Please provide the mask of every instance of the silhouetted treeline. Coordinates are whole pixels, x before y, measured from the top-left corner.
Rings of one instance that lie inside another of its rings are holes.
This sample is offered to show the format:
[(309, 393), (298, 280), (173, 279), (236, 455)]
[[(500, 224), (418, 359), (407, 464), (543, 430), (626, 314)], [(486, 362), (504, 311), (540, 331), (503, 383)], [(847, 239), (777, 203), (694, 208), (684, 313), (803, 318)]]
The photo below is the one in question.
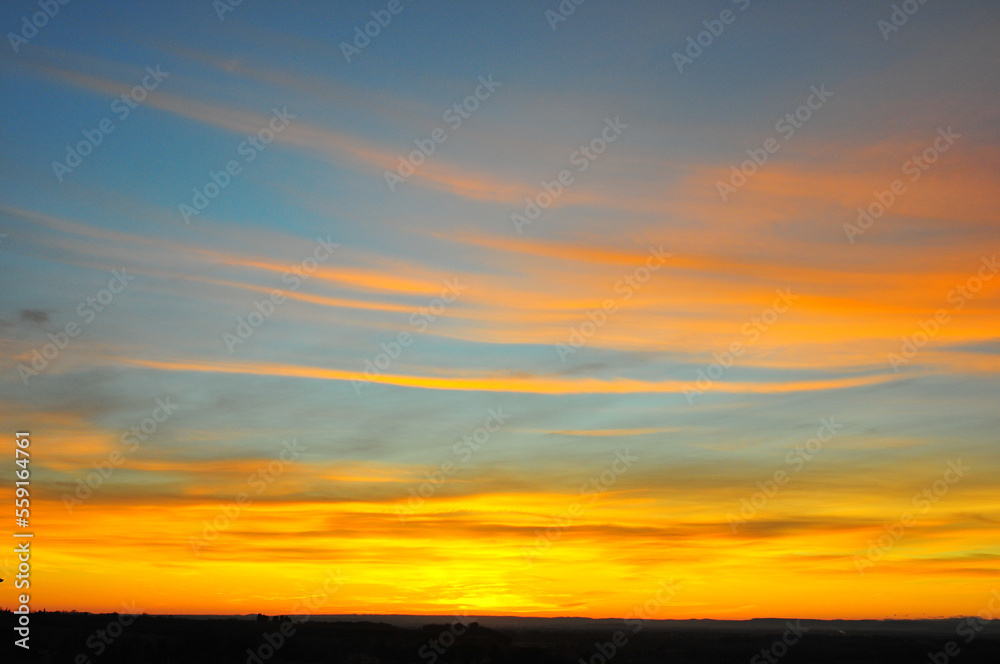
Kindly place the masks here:
[[(988, 625), (968, 621), (934, 622), (931, 630), (914, 621), (905, 631), (896, 624), (892, 631), (861, 627), (842, 632), (840, 623), (813, 623), (801, 633), (787, 630), (782, 622), (746, 623), (744, 628), (712, 629), (711, 624), (642, 629), (539, 628), (494, 630), (475, 623), (437, 624), (408, 629), (383, 623), (303, 621), (285, 616), (237, 618), (178, 618), (138, 615), (43, 612), (31, 614), (31, 653), (15, 652), (12, 660), (64, 664), (160, 664), (203, 663), (307, 664), (330, 663), (359, 664), (561, 664), (658, 664), (678, 662), (749, 662), (762, 653), (757, 662), (779, 661), (783, 664), (838, 662), (891, 664), (898, 663), (975, 664), (1000, 662), (1000, 630), (996, 623)], [(8, 611), (0, 613), (3, 633), (11, 635), (16, 617)]]

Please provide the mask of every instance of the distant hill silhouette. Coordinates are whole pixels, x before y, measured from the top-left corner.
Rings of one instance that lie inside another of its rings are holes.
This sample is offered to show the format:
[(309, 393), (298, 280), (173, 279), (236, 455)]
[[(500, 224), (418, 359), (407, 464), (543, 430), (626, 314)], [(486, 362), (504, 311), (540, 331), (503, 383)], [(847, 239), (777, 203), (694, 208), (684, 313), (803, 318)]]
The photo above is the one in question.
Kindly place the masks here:
[[(367, 620), (342, 621), (320, 616), (304, 622), (289, 616), (203, 617), (134, 616), (125, 627), (108, 628), (121, 620), (118, 614), (42, 612), (32, 613), (32, 651), (27, 659), (21, 652), (16, 660), (61, 664), (132, 664), (201, 663), (314, 664), (325, 662), (352, 664), (508, 664), (575, 664), (601, 661), (601, 648), (608, 654), (617, 636), (628, 635), (627, 645), (615, 646), (611, 664), (643, 664), (683, 662), (748, 662), (764, 649), (771, 649), (788, 627), (785, 619), (741, 621), (648, 621), (638, 633), (626, 628), (623, 621), (562, 618), (479, 617), (466, 626), (446, 617), (386, 616), (387, 621)], [(800, 621), (809, 631), (780, 658), (781, 664), (839, 662), (886, 664), (929, 661), (929, 654), (943, 652), (951, 641), (961, 652), (955, 664), (996, 664), (1000, 659), (1000, 621), (982, 622), (969, 643), (957, 634), (970, 622), (952, 619), (927, 621)], [(8, 610), (0, 612), (0, 626), (9, 636), (17, 617)]]

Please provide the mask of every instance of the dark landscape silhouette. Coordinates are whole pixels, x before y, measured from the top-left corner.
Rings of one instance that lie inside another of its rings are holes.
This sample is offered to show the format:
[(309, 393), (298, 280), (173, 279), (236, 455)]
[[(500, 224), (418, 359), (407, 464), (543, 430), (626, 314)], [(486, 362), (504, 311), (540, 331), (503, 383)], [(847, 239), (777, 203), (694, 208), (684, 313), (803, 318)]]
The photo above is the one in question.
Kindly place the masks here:
[[(932, 620), (830, 621), (763, 619), (744, 621), (690, 620), (645, 621), (638, 629), (618, 619), (490, 617), (472, 617), (460, 622), (449, 616), (140, 616), (43, 611), (32, 614), (33, 642), (31, 652), (20, 661), (68, 664), (258, 663), (443, 664), (575, 664), (704, 662), (801, 663), (811, 662), (971, 664), (1000, 662), (1000, 621), (960, 618)], [(7, 609), (0, 614), (4, 630), (9, 634), (17, 617)], [(801, 630), (801, 636), (789, 638), (789, 628)]]

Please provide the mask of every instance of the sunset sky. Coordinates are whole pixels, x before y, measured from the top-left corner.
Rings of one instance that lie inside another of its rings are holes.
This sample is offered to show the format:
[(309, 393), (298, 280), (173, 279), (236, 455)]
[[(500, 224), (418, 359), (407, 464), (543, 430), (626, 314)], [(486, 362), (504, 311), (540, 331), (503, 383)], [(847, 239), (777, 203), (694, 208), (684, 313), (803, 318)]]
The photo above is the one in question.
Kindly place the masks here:
[[(132, 602), (145, 613), (292, 613), (332, 575), (340, 579), (318, 612), (623, 617), (673, 579), (678, 591), (654, 618), (913, 618), (978, 614), (1000, 586), (1000, 426), (999, 3), (929, 0), (908, 16), (878, 2), (585, 2), (564, 18), (557, 2), (376, 2), (214, 3), (69, 2), (32, 33), (36, 2), (16, 0), (0, 9), (5, 41), (0, 54), (0, 348), (1, 496), (12, 501), (14, 431), (31, 432), (33, 609), (112, 611)], [(11, 580), (17, 560), (5, 546), (0, 577)], [(3, 583), (0, 605), (14, 604), (13, 583)]]

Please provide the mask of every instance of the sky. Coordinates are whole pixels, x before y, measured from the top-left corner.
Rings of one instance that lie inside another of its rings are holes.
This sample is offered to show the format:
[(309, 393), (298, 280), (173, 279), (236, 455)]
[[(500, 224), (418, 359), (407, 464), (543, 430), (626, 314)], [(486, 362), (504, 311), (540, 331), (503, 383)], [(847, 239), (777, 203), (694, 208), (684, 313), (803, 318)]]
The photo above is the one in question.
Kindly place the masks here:
[[(13, 500), (15, 432), (31, 432), (32, 609), (204, 614), (348, 613), (623, 617), (655, 605), (654, 618), (912, 618), (979, 614), (1000, 584), (998, 416), (1000, 285), (997, 275), (999, 4), (986, 1), (866, 2), (562, 2), (318, 2), (67, 3), (47, 18), (33, 1), (4, 2), (0, 119), (0, 421), (7, 442), (0, 494)], [(18, 561), (8, 549), (0, 575), (12, 581)], [(668, 602), (650, 602), (665, 583), (676, 589)], [(0, 603), (14, 605), (14, 584), (6, 582)]]

